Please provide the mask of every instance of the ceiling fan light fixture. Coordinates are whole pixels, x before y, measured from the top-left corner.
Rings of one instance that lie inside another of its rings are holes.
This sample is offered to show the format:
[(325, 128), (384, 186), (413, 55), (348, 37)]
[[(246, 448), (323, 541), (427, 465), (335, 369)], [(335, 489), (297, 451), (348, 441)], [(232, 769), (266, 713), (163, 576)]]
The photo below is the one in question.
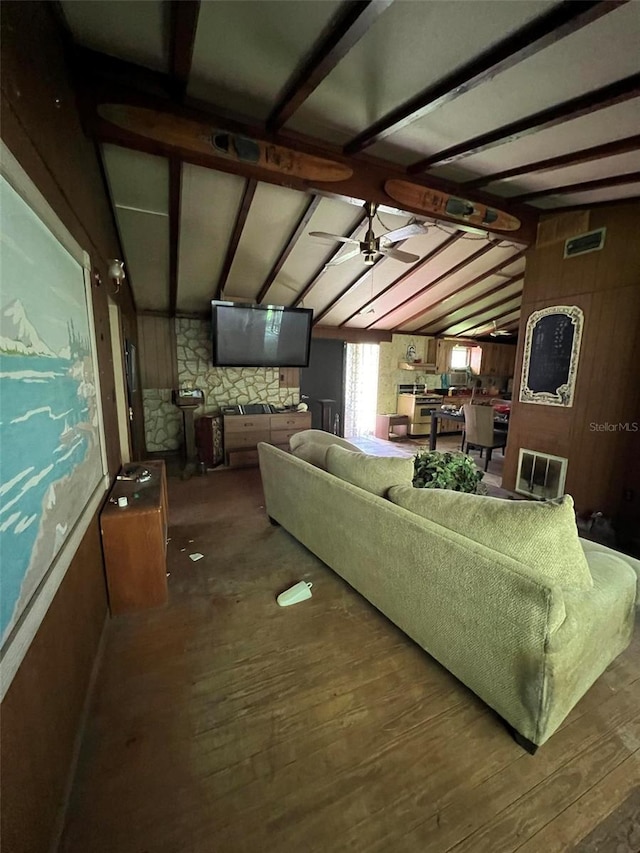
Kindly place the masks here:
[(370, 266), (374, 265), (375, 261), (375, 252), (365, 252), (363, 257), (365, 265)]

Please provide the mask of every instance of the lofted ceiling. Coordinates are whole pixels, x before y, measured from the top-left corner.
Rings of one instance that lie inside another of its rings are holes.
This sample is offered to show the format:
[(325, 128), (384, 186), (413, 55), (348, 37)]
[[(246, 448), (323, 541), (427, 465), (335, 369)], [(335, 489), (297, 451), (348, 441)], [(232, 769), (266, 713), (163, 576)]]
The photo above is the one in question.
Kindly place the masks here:
[[(517, 333), (527, 245), (535, 241), (538, 218), (543, 212), (576, 210), (640, 197), (640, 3), (530, 0), (362, 0), (216, 0), (165, 2), (158, 0), (62, 0), (60, 8), (74, 44), (73, 64), (86, 126), (99, 144), (137, 310), (170, 313), (205, 313), (212, 297), (312, 307), (316, 325), (482, 338), (497, 327)], [(375, 237), (415, 222), (415, 235), (387, 246), (415, 255), (411, 263), (377, 253), (369, 266), (361, 253), (342, 262), (354, 245), (310, 236), (311, 230), (365, 240), (365, 201), (380, 205), (372, 221)], [(285, 148), (269, 162), (232, 159), (212, 145), (214, 129)], [(389, 179), (468, 200), (468, 211), (430, 208), (415, 195), (395, 201)], [(345, 174), (297, 172), (283, 162), (320, 156)], [(512, 231), (466, 215), (484, 205), (516, 218)]]

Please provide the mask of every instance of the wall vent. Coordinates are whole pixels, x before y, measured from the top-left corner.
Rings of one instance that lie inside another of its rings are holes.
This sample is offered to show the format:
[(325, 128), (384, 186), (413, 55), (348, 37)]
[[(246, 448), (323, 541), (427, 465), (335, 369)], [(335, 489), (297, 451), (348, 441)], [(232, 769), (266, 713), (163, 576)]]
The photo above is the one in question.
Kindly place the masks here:
[(549, 500), (562, 496), (564, 492), (567, 463), (568, 459), (521, 448), (519, 452), (518, 470), (515, 491), (526, 496), (542, 500)]
[(564, 252), (564, 259), (595, 251), (601, 250), (605, 244), (606, 226), (605, 227), (570, 238), (565, 241)]

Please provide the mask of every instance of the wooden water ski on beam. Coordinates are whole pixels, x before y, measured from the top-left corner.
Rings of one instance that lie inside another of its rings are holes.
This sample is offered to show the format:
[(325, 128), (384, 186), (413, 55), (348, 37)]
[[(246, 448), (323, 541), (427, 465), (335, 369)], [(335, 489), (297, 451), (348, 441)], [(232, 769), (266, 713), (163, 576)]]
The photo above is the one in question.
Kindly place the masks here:
[(483, 204), (454, 196), (422, 185), (392, 178), (384, 183), (385, 192), (397, 202), (436, 217), (443, 215), (471, 225), (482, 226), (500, 231), (517, 231), (521, 226), (520, 220), (514, 216)]
[(346, 180), (352, 176), (353, 170), (345, 164), (290, 149), (286, 147), (228, 132), (198, 121), (179, 117), (144, 107), (108, 103), (98, 106), (98, 114), (107, 121), (125, 130), (159, 142), (165, 142), (200, 153), (257, 166), (270, 171), (310, 181), (335, 182)]

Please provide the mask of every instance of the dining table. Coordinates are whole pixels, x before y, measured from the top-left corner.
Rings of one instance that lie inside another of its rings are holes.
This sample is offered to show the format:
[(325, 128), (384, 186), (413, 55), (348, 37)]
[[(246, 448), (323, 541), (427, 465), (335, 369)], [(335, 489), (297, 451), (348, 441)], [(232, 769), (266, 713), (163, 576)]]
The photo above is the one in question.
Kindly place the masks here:
[[(431, 427), (429, 443), (429, 450), (434, 451), (436, 447), (439, 421), (447, 420), (465, 425), (464, 413), (459, 413), (449, 412), (442, 410), (435, 410), (431, 416)], [(494, 429), (507, 431), (509, 419), (508, 415), (498, 413), (494, 413)], [(465, 436), (463, 428), (462, 443), (461, 447), (464, 447)]]

